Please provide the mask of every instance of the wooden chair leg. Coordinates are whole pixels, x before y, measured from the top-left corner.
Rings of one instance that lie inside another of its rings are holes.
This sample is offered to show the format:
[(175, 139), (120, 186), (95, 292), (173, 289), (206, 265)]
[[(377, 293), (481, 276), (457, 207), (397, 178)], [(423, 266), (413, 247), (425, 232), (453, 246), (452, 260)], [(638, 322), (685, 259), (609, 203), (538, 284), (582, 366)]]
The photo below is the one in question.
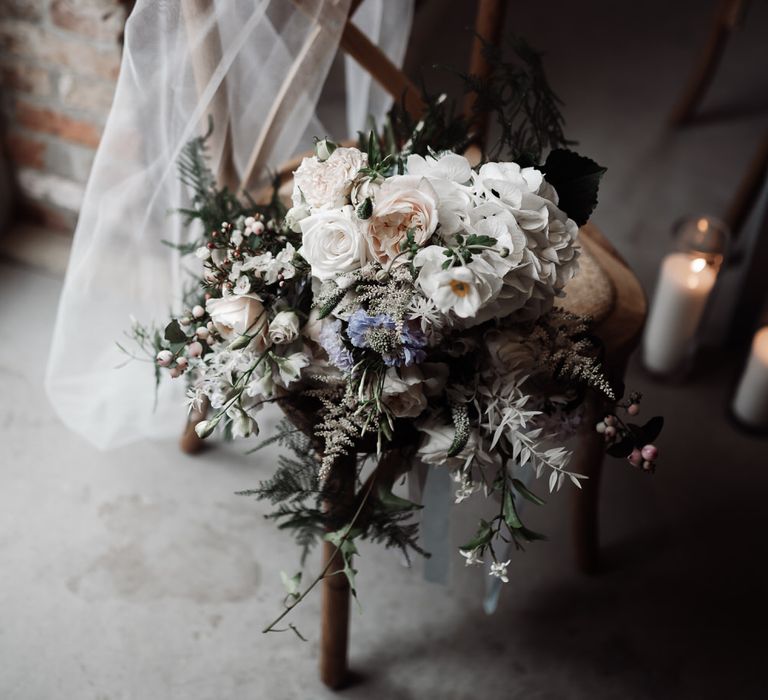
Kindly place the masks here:
[(320, 678), (325, 685), (334, 690), (343, 687), (348, 677), (348, 652), (349, 630), (350, 587), (346, 576), (335, 572), (343, 570), (344, 566), (342, 556), (338, 553), (334, 554), (336, 550), (335, 546), (329, 542), (324, 542), (323, 551), (323, 566), (330, 564), (329, 575), (323, 580), (320, 653)]
[[(348, 660), (350, 589), (347, 577), (343, 574), (344, 564), (341, 554), (336, 552), (336, 547), (329, 542), (323, 542), (323, 567), (327, 567), (327, 572), (322, 582), (321, 635), (320, 648), (320, 679), (328, 687), (335, 690), (344, 686), (349, 678)], [(356, 455), (352, 454), (342, 458), (334, 465), (332, 473), (326, 486), (336, 494), (333, 504), (334, 511), (329, 512), (334, 527), (341, 527), (350, 521), (355, 497), (356, 473)]]
[(574, 471), (589, 477), (582, 482), (582, 489), (574, 494), (573, 531), (576, 567), (582, 572), (589, 574), (597, 571), (599, 564), (599, 535), (598, 520), (599, 490), (605, 446), (604, 439), (594, 428), (601, 416), (603, 403), (595, 393), (591, 392), (585, 401), (584, 421), (580, 429), (578, 438), (579, 442), (572, 463)]
[(734, 237), (738, 235), (754, 207), (765, 180), (768, 169), (768, 131), (763, 136), (762, 140), (749, 164), (747, 171), (740, 182), (737, 190), (728, 207), (725, 219)]
[(179, 446), (182, 452), (191, 455), (199, 453), (205, 446), (205, 441), (199, 438), (195, 431), (195, 426), (207, 416), (209, 408), (208, 402), (206, 400), (200, 411), (192, 411), (189, 416), (187, 423), (183, 431), (179, 441)]
[(679, 102), (671, 114), (669, 120), (670, 124), (676, 127), (684, 125), (691, 120), (709, 85), (716, 71), (731, 33), (738, 23), (743, 10), (744, 0), (721, 0), (719, 8), (703, 51)]

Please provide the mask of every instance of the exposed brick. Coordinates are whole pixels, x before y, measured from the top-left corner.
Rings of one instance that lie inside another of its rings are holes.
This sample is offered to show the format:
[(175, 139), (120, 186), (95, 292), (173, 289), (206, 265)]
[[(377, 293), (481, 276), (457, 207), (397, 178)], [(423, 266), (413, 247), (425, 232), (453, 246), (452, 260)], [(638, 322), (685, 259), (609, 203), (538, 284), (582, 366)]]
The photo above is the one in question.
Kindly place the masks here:
[(74, 230), (79, 215), (75, 212), (62, 209), (54, 205), (37, 201), (33, 201), (23, 196), (18, 207), (19, 218), (26, 221), (51, 229), (70, 232)]
[(77, 145), (53, 137), (48, 139), (45, 154), (45, 171), (54, 174), (62, 176), (80, 183), (85, 183), (89, 177), (95, 155), (95, 151), (91, 148)]
[(72, 73), (87, 76), (97, 76), (112, 80), (116, 79), (119, 72), (120, 58), (120, 49), (116, 42), (113, 47), (95, 47), (75, 38), (64, 38), (42, 27), (29, 22), (5, 19), (0, 21), (0, 49), (12, 54), (60, 68), (67, 67)]
[(43, 20), (45, 2), (42, 0), (2, 0), (0, 3), (0, 17), (6, 18), (7, 17), (27, 20), (30, 21), (39, 21)]
[(17, 132), (12, 132), (6, 136), (7, 151), (12, 162), (19, 166), (39, 169), (41, 170), (45, 168), (45, 162), (46, 142), (26, 136)]
[(52, 91), (52, 82), (49, 72), (44, 69), (27, 63), (18, 59), (13, 61), (6, 59), (0, 60), (0, 81), (4, 88), (26, 92), (41, 97), (48, 97)]
[(58, 92), (61, 103), (66, 107), (95, 113), (101, 116), (101, 120), (105, 120), (111, 106), (115, 89), (115, 82), (91, 79), (87, 79), (69, 74), (59, 75), (58, 84)]
[(54, 24), (60, 28), (99, 40), (110, 41), (116, 41), (122, 31), (125, 20), (125, 9), (118, 0), (53, 0), (50, 7), (50, 16)]
[(21, 192), (30, 200), (49, 203), (66, 210), (77, 212), (81, 206), (84, 194), (84, 187), (79, 183), (54, 175), (27, 168), (17, 170), (17, 179)]
[(95, 148), (99, 143), (101, 135), (101, 128), (95, 124), (80, 120), (74, 118), (53, 110), (35, 106), (21, 101), (16, 102), (15, 118), (18, 124), (33, 131), (38, 131), (55, 135), (72, 142)]

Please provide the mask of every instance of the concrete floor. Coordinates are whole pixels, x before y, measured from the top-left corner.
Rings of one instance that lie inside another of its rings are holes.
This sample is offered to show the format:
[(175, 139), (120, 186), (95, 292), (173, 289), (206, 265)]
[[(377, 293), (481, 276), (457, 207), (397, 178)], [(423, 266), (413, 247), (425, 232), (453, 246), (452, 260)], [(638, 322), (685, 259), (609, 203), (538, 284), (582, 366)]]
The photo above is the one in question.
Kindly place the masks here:
[[(61, 280), (57, 276), (0, 262), (0, 372), (3, 400), (0, 412), (0, 697), (4, 700), (136, 700), (311, 699), (331, 697), (316, 681), (318, 597), (311, 597), (294, 616), (309, 642), (305, 644), (289, 633), (264, 636), (259, 631), (280, 606), (279, 570), (295, 571), (298, 555), (291, 541), (262, 520), (263, 507), (233, 494), (270, 474), (270, 457), (245, 458), (242, 445), (219, 447), (192, 459), (180, 454), (172, 442), (146, 443), (100, 454), (62, 426), (46, 401), (41, 382)], [(365, 545), (358, 562), (362, 614), (353, 614), (351, 663), (359, 678), (341, 697), (383, 700), (434, 697), (444, 700), (531, 698), (762, 698), (768, 696), (764, 667), (767, 580), (764, 505), (768, 487), (768, 442), (738, 433), (723, 414), (739, 355), (732, 350), (718, 355), (683, 386), (652, 384), (633, 363), (628, 384), (647, 393), (646, 412), (663, 412), (668, 420), (658, 473), (650, 479), (613, 461), (606, 464), (601, 506), (604, 565), (601, 575), (588, 579), (573, 572), (569, 543), (568, 493), (530, 514), (532, 525), (552, 538), (515, 557), (497, 614), (487, 618), (482, 611), (483, 574), (456, 564), (448, 587), (424, 582), (419, 566), (405, 570), (393, 554)], [(653, 3), (581, 3), (573, 8), (525, 5), (508, 26), (547, 48), (551, 79), (567, 103), (569, 129), (583, 150), (609, 167), (596, 219), (651, 287), (672, 221), (687, 212), (721, 213), (765, 125), (766, 6), (756, 6), (730, 50), (698, 124), (678, 133), (665, 133), (662, 123), (704, 34), (707, 18), (696, 3)], [(425, 4), (416, 31), (424, 37), (440, 18), (434, 2)], [(458, 513), (452, 525), (457, 542), (471, 527), (473, 506)], [(427, 58), (414, 50), (408, 60), (412, 69)], [(565, 40), (575, 25), (580, 36)], [(469, 23), (457, 14), (452, 24)]]

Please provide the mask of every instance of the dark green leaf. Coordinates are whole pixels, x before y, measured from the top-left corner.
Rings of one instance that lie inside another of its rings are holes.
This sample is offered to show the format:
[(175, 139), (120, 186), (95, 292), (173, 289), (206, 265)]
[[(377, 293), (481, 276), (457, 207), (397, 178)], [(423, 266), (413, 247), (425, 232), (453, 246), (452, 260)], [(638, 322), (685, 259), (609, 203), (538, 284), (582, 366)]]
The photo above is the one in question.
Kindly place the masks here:
[(522, 497), (531, 502), (538, 505), (544, 505), (545, 501), (529, 490), (521, 480), (514, 478), (512, 482), (514, 488)]
[(642, 431), (644, 444), (652, 443), (660, 434), (663, 428), (664, 422), (664, 418), (660, 416), (652, 417), (642, 428)]
[(369, 219), (372, 215), (373, 207), (372, 201), (370, 197), (367, 197), (358, 207), (356, 211), (358, 218), (365, 220)]
[(504, 520), (508, 527), (516, 530), (523, 528), (523, 524), (519, 517), (515, 508), (514, 497), (511, 492), (507, 491), (505, 494), (503, 508), (503, 514)]
[(378, 489), (378, 497), (379, 503), (383, 506), (384, 510), (392, 512), (401, 512), (421, 509), (423, 506), (400, 497), (385, 488)]
[(597, 204), (597, 196), (600, 180), (606, 170), (590, 159), (567, 149), (556, 149), (550, 152), (542, 169), (547, 180), (555, 189), (559, 198), (558, 206), (580, 226), (586, 223)]
[(628, 436), (609, 447), (606, 451), (608, 455), (619, 458), (626, 457), (631, 453), (635, 445), (631, 436)]
[(474, 538), (464, 545), (459, 548), (466, 551), (477, 549), (479, 547), (487, 545), (491, 541), (492, 535), (492, 529), (490, 524), (484, 520), (481, 520), (480, 526)]
[(549, 540), (547, 536), (541, 533), (536, 532), (525, 527), (523, 527), (517, 531), (525, 540), (529, 542), (538, 541), (544, 541)]
[(186, 343), (187, 339), (187, 336), (180, 326), (178, 320), (174, 319), (165, 327), (164, 334), (165, 339), (172, 343)]

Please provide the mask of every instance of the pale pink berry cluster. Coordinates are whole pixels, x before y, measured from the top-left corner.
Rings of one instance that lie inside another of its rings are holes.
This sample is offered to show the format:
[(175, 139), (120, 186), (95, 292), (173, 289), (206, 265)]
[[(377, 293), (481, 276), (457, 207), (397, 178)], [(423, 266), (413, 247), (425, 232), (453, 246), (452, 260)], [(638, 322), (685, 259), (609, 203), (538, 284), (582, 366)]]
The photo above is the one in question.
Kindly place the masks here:
[[(605, 415), (603, 420), (596, 424), (596, 431), (603, 435), (607, 444), (613, 445), (627, 439), (632, 435), (631, 426), (627, 426), (615, 413)], [(647, 444), (640, 446), (634, 446), (626, 458), (632, 466), (648, 472), (654, 472), (659, 453), (658, 448), (653, 444)], [(640, 414), (640, 394), (633, 393), (625, 403), (618, 404), (617, 408), (623, 408), (629, 416), (634, 417)]]
[(206, 312), (203, 306), (198, 304), (184, 313), (178, 320), (179, 326), (188, 333), (187, 329), (193, 326), (193, 332), (187, 335), (187, 339), (185, 345), (175, 351), (168, 349), (160, 350), (156, 356), (156, 362), (158, 366), (168, 368), (171, 378), (177, 378), (183, 375), (189, 367), (189, 359), (204, 356), (208, 346), (213, 345), (217, 339), (214, 324), (209, 320), (205, 321)]

